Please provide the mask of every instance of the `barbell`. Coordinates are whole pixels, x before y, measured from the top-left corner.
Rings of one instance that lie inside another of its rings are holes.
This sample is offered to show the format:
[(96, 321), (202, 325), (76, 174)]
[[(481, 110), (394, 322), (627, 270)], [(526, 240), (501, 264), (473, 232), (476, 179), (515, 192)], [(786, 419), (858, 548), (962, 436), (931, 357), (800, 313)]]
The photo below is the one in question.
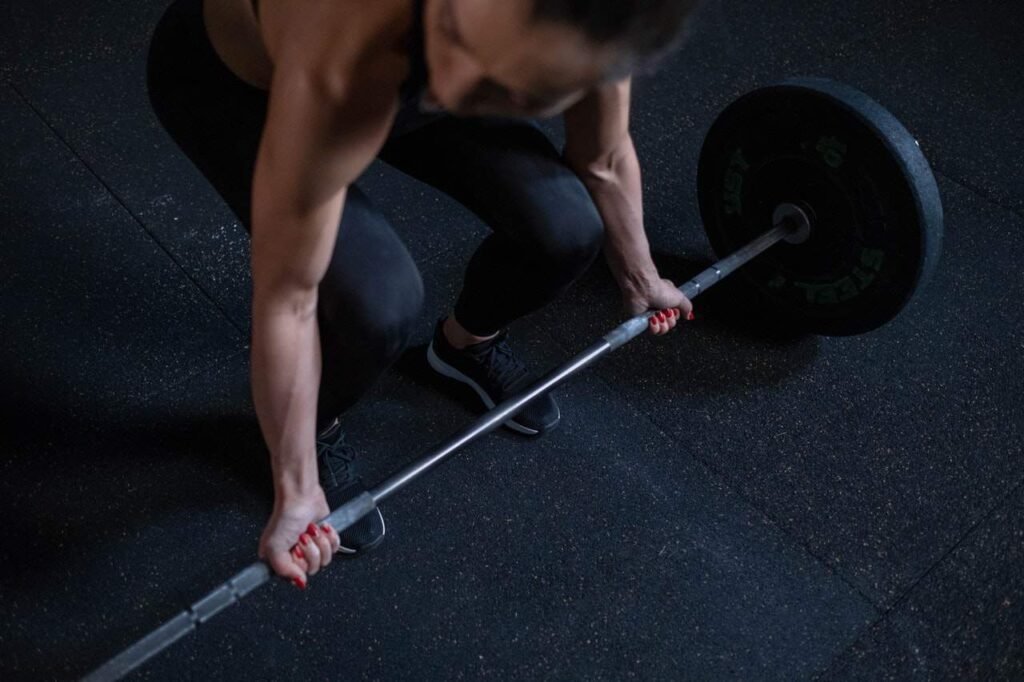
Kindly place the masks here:
[[(944, 214), (934, 175), (916, 140), (892, 114), (859, 90), (827, 79), (797, 78), (751, 92), (728, 106), (712, 125), (701, 150), (698, 166), (698, 201), (711, 248), (722, 258), (679, 288), (692, 300), (738, 270), (746, 304), (804, 332), (846, 336), (871, 331), (898, 315), (935, 270), (941, 247)], [(534, 399), (647, 331), (652, 311), (627, 320), (566, 363), (546, 374), (529, 388), (499, 404), (428, 453), (330, 513), (325, 520), (340, 532), (471, 442), (499, 427)], [(264, 562), (255, 562), (85, 677), (90, 681), (119, 679), (270, 580), (272, 573)]]

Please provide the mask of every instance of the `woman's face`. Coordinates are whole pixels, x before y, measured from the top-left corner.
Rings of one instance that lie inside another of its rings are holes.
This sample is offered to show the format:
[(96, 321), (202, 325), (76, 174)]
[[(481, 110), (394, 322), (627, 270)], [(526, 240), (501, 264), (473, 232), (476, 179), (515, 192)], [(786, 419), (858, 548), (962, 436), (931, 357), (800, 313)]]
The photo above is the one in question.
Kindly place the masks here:
[(565, 110), (605, 77), (619, 54), (614, 48), (591, 45), (579, 31), (569, 26), (550, 23), (530, 23), (533, 0), (427, 0), (425, 7), (426, 58), (429, 75), (428, 99), (457, 115), (551, 116)]

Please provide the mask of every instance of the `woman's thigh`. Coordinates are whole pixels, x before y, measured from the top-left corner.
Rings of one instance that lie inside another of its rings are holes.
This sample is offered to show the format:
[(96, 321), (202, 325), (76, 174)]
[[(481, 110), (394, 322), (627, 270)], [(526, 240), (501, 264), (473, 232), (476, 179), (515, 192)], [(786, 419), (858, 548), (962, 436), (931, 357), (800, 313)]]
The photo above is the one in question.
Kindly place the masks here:
[[(382, 214), (355, 185), (349, 187), (328, 269), (318, 288), (318, 323), (322, 362), (321, 383), (319, 388), (317, 424), (320, 430), (359, 399), (409, 343), (422, 305), (423, 287), (420, 274), (406, 248)], [(202, 0), (175, 0), (159, 22), (150, 46), (147, 73), (150, 99), (155, 113), (165, 129), (226, 202), (245, 229), (251, 233), (252, 180), (267, 111), (268, 94), (238, 79), (220, 60), (209, 41), (202, 18)]]
[(603, 238), (603, 224), (588, 191), (547, 137), (534, 123), (524, 120), (449, 117), (389, 141), (380, 155), (383, 160), (408, 174), (445, 192), (474, 212), (496, 232), (519, 244), (553, 256), (593, 251)]
[(207, 37), (202, 16), (202, 0), (175, 0), (158, 23), (151, 40), (147, 64), (147, 82), (150, 101), (154, 111), (164, 128), (222, 197), (244, 226), (249, 231), (252, 177), (267, 111), (268, 93), (246, 83), (233, 74), (218, 57)]
[[(153, 35), (148, 59), (148, 86), (153, 109), (166, 130), (227, 203), (246, 230), (251, 232), (251, 191), (253, 174), (267, 110), (268, 94), (241, 81), (223, 64), (210, 43), (203, 25), (201, 0), (176, 0), (165, 13)], [(367, 356), (375, 353), (390, 356), (403, 341), (422, 301), (422, 280), (410, 254), (381, 212), (354, 184), (349, 188), (330, 265), (320, 285), (319, 318), (326, 352), (330, 341), (337, 341), (331, 351)]]

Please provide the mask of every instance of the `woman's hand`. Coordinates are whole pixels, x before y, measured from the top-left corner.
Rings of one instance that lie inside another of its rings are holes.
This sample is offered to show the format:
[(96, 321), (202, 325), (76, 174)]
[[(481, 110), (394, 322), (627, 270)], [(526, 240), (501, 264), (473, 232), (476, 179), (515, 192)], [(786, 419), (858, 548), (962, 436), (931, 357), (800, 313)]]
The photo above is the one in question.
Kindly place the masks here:
[(308, 576), (329, 565), (340, 544), (337, 532), (326, 523), (317, 526), (318, 521), (331, 513), (322, 489), (318, 485), (313, 493), (287, 500), (275, 500), (274, 509), (260, 540), (258, 554), (261, 559), (267, 562), (275, 573), (291, 580), (298, 588), (305, 589)]
[(693, 304), (670, 280), (662, 278), (655, 272), (653, 275), (628, 281), (620, 285), (623, 295), (623, 306), (628, 315), (635, 316), (651, 310), (660, 311), (652, 317), (649, 324), (651, 333), (658, 336), (664, 335), (674, 328), (680, 319), (693, 320)]

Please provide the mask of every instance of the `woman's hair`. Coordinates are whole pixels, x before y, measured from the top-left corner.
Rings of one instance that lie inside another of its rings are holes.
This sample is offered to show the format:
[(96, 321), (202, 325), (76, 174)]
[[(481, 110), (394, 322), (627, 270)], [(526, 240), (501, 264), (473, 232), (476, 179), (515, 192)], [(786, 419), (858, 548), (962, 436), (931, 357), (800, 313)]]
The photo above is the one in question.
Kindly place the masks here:
[(630, 55), (632, 64), (643, 67), (651, 65), (675, 46), (684, 36), (688, 21), (701, 0), (534, 0), (532, 20), (569, 24), (579, 29), (592, 42), (599, 45), (610, 44), (621, 44)]

